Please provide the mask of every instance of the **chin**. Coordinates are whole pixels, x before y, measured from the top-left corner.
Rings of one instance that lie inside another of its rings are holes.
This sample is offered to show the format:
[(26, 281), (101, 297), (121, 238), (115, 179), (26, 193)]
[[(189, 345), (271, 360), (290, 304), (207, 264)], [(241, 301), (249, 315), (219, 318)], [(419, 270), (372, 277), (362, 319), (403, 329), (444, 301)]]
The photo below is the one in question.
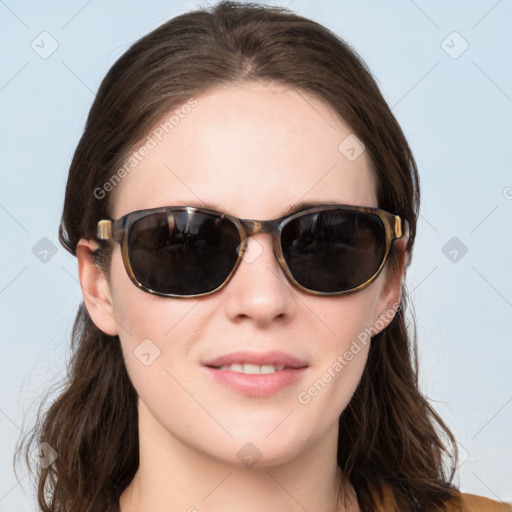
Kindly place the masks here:
[(224, 443), (222, 447), (218, 446), (214, 457), (228, 464), (243, 468), (260, 468), (278, 466), (289, 462), (295, 459), (305, 448), (305, 439), (297, 439), (289, 435), (289, 432), (283, 432), (280, 434), (272, 434), (266, 438), (267, 433), (263, 434), (259, 431), (258, 435), (237, 436)]

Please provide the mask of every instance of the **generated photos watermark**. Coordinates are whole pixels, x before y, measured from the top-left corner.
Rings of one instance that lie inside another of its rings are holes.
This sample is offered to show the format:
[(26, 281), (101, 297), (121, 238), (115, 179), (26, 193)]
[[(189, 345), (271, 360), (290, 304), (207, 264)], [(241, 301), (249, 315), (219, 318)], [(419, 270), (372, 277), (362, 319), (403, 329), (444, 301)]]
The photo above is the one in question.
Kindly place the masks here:
[(298, 393), (297, 398), (302, 405), (308, 405), (327, 385), (332, 380), (345, 368), (371, 339), (371, 337), (377, 334), (392, 320), (395, 315), (401, 308), (400, 303), (396, 303), (379, 317), (373, 326), (366, 328), (358, 334), (357, 339), (353, 340), (350, 346), (342, 355), (338, 355), (335, 360), (325, 371), (321, 376), (317, 379), (305, 390)]

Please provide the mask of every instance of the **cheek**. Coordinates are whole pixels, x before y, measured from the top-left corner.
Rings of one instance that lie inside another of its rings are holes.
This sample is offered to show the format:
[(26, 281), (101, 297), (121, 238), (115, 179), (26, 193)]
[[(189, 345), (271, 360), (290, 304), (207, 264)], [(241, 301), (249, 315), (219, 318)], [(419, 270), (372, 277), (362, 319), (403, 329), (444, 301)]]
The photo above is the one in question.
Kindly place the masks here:
[(298, 402), (307, 410), (309, 416), (318, 418), (327, 423), (335, 421), (350, 401), (360, 381), (368, 356), (371, 340), (370, 330), (374, 316), (373, 306), (377, 290), (368, 288), (358, 293), (325, 301), (316, 311), (323, 311), (319, 316), (324, 334), (317, 338), (315, 363), (311, 369), (307, 386), (301, 390), (297, 397)]
[(193, 309), (197, 302), (152, 296), (135, 288), (132, 284), (133, 291), (125, 293), (120, 308), (127, 329), (120, 332), (120, 339), (127, 372), (135, 390), (143, 403), (143, 409), (153, 428), (157, 428), (159, 432), (172, 432), (176, 437), (181, 439), (205, 437), (205, 432), (199, 426), (205, 423), (204, 412), (196, 401), (195, 396), (201, 397), (203, 392), (191, 376), (190, 335), (196, 323), (192, 324), (187, 315), (193, 315)]
[(187, 334), (184, 329), (189, 331), (195, 329), (188, 316), (199, 302), (193, 300), (183, 300), (156, 296), (141, 290), (132, 283), (125, 270), (119, 253), (114, 253), (112, 262), (111, 279), (112, 296), (116, 320), (127, 371), (137, 392), (142, 396), (146, 387), (149, 394), (165, 388), (170, 379), (165, 370), (173, 367), (177, 361), (186, 362), (188, 354)]
[(311, 305), (311, 310), (315, 312), (319, 321), (316, 322), (317, 344), (316, 350), (319, 357), (332, 356), (336, 354), (342, 354), (349, 349), (354, 341), (364, 345), (364, 341), (369, 341), (369, 333), (375, 317), (375, 307), (378, 290), (376, 286), (373, 290), (371, 287), (357, 293), (340, 297), (335, 297), (331, 299), (325, 299)]

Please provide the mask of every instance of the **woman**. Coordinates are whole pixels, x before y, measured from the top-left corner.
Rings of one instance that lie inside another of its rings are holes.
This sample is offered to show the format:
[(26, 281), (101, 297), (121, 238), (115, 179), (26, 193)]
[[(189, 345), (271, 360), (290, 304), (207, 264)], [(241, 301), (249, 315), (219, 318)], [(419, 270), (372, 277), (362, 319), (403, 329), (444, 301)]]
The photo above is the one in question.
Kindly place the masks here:
[(73, 330), (73, 356), (67, 388), (49, 409), (34, 436), (43, 447), (37, 500), (44, 511), (250, 511), (271, 510), (346, 511), (511, 510), (507, 504), (461, 493), (451, 484), (455, 463), (448, 472), (444, 464), (452, 434), (419, 391), (404, 317), (405, 297), (402, 284), (415, 239), (419, 194), (416, 164), (402, 132), (365, 65), (347, 45), (323, 27), (283, 9), (225, 2), (210, 9), (192, 12), (173, 19), (134, 44), (111, 69), (100, 87), (70, 168), (59, 240), (78, 260), (83, 298)]

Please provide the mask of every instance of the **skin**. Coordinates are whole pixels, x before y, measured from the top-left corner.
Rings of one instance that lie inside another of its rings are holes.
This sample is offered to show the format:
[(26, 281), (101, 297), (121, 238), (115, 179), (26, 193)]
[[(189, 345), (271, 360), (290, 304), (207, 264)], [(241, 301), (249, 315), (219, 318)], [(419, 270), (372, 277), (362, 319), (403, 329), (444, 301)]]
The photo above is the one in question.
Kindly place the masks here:
[[(250, 239), (247, 256), (227, 286), (218, 293), (198, 299), (181, 299), (153, 296), (133, 286), (124, 268), (119, 244), (115, 244), (110, 282), (92, 263), (91, 253), (98, 245), (92, 240), (81, 239), (77, 252), (83, 297), (93, 322), (106, 334), (119, 335), (128, 372), (139, 397), (140, 468), (120, 499), (121, 511), (206, 511), (317, 510), (332, 512), (339, 478), (336, 460), (338, 419), (354, 393), (367, 360), (369, 345), (362, 345), (360, 352), (307, 404), (301, 404), (296, 397), (323, 374), (365, 329), (379, 324), (383, 329), (392, 320), (389, 312), (400, 299), (402, 271), (390, 277), (383, 272), (373, 284), (362, 291), (339, 297), (319, 297), (302, 292), (288, 281), (273, 254), (271, 235), (259, 234)], [(337, 148), (352, 130), (321, 101), (304, 93), (270, 83), (257, 83), (223, 86), (198, 97), (198, 105), (118, 185), (112, 219), (135, 210), (202, 201), (216, 201), (220, 209), (241, 218), (272, 219), (282, 216), (288, 206), (304, 199), (377, 207), (376, 184), (369, 157), (365, 152), (352, 163)], [(243, 349), (256, 351), (281, 350), (307, 361), (308, 367), (300, 381), (266, 398), (245, 397), (211, 379), (201, 364), (206, 359)], [(161, 353), (149, 367), (142, 364), (132, 351), (148, 337)], [(254, 467), (245, 467), (236, 454), (248, 441), (255, 445), (262, 456)], [(341, 490), (353, 499), (342, 510), (359, 510), (353, 489), (348, 484)]]

